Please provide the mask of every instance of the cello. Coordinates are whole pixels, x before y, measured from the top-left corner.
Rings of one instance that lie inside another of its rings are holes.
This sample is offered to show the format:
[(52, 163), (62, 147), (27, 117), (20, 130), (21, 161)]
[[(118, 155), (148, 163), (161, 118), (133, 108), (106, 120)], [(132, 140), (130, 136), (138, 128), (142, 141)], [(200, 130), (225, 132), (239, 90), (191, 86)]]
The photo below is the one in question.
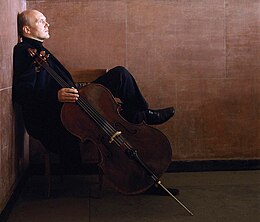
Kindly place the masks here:
[[(100, 165), (106, 177), (115, 189), (121, 193), (128, 195), (138, 194), (145, 191), (155, 184), (162, 188), (173, 198), (191, 215), (194, 214), (174, 196), (169, 191), (162, 183), (159, 179), (169, 166), (171, 159), (172, 153), (170, 144), (166, 136), (160, 131), (144, 123), (138, 124), (131, 124), (119, 115), (119, 106), (110, 91), (101, 85), (91, 83), (79, 89), (79, 99), (74, 103), (64, 103), (61, 112), (61, 119), (64, 126), (68, 131), (79, 138), (82, 142), (89, 140), (96, 144), (101, 155), (101, 160)], [(29, 55), (33, 57), (36, 67), (42, 67), (63, 87), (68, 88), (75, 87), (64, 80), (48, 65), (47, 60), (48, 56), (43, 50), (38, 54), (36, 49), (28, 49)]]

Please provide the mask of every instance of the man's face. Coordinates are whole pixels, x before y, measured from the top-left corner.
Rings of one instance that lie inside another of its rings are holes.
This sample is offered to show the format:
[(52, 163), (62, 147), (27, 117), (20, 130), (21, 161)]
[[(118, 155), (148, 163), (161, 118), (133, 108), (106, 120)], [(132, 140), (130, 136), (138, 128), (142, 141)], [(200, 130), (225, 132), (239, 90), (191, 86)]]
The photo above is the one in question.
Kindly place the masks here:
[(28, 27), (27, 25), (27, 30), (23, 32), (26, 32), (26, 37), (32, 38), (40, 41), (44, 41), (44, 40), (49, 38), (50, 37), (49, 32), (49, 28), (48, 30), (49, 25), (46, 21), (46, 18), (41, 12), (34, 10), (30, 12), (28, 16), (29, 16), (29, 21), (30, 25)]

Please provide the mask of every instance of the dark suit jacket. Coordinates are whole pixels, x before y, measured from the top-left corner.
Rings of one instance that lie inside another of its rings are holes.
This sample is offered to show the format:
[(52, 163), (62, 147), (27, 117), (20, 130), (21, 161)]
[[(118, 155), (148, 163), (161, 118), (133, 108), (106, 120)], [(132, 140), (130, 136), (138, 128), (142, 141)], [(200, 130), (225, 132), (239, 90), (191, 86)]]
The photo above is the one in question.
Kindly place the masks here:
[(41, 67), (38, 73), (36, 71), (34, 63), (33, 65), (34, 59), (28, 53), (28, 48), (36, 48), (38, 53), (43, 50), (50, 54), (48, 61), (49, 65), (67, 82), (71, 84), (73, 82), (70, 74), (64, 67), (48, 50), (43, 47), (42, 43), (36, 40), (27, 38), (23, 38), (22, 42), (17, 44), (14, 48), (13, 63), (14, 67), (13, 84), (13, 100), (21, 105), (26, 128), (29, 134), (38, 139), (41, 139), (41, 137), (48, 136), (46, 132), (47, 132), (54, 127), (61, 127), (60, 114), (62, 103), (58, 102), (57, 93), (61, 87), (45, 69)]

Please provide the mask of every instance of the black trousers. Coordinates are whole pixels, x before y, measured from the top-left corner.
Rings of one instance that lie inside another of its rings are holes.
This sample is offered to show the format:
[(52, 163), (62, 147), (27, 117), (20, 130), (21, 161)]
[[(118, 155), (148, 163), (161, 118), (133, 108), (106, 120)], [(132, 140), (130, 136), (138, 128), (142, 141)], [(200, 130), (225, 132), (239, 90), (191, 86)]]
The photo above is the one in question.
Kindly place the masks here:
[(101, 84), (111, 91), (114, 97), (120, 98), (123, 104), (122, 105), (123, 110), (122, 110), (121, 114), (124, 118), (130, 122), (135, 123), (141, 123), (144, 119), (144, 110), (148, 109), (148, 105), (146, 101), (142, 95), (137, 85), (135, 80), (128, 70), (122, 66), (118, 66), (112, 69), (111, 69), (105, 74), (92, 82)]

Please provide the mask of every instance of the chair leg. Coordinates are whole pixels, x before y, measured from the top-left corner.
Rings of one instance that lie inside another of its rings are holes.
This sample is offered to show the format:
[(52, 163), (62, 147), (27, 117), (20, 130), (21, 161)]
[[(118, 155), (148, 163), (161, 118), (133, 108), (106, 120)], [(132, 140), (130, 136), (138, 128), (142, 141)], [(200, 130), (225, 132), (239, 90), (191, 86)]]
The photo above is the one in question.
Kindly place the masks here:
[(50, 197), (51, 185), (51, 168), (50, 157), (50, 153), (48, 151), (44, 154), (45, 166), (45, 176), (47, 180), (47, 195), (48, 199)]
[[(98, 178), (99, 182), (98, 180), (99, 186), (99, 190), (100, 196), (102, 196), (103, 184), (103, 172), (102, 168), (98, 165)], [(99, 151), (98, 153), (98, 163), (101, 163), (102, 159), (101, 153)]]
[(99, 192), (101, 193), (103, 189), (103, 172), (101, 168), (99, 166), (98, 169), (99, 173), (98, 171), (99, 176), (98, 174), (99, 180)]

